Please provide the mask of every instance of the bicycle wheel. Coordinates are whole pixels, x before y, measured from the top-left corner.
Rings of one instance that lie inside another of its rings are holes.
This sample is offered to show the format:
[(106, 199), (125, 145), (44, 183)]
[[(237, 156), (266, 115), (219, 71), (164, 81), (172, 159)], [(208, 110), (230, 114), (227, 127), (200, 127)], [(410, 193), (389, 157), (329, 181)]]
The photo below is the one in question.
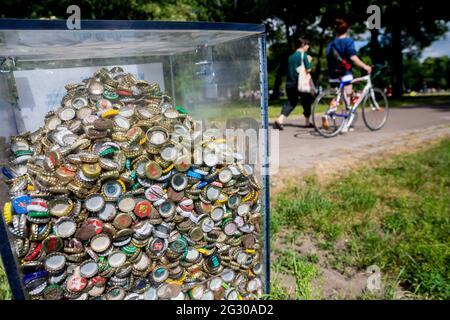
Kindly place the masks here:
[(381, 129), (385, 124), (387, 120), (389, 112), (389, 107), (387, 98), (385, 94), (382, 90), (377, 88), (373, 88), (371, 92), (367, 95), (363, 102), (362, 109), (362, 114), (364, 122), (369, 129), (373, 131)]
[(317, 96), (312, 106), (312, 119), (314, 127), (319, 134), (325, 137), (334, 137), (342, 130), (346, 122), (348, 116), (348, 112), (342, 97), (338, 104), (336, 100), (338, 91), (332, 88), (324, 91)]

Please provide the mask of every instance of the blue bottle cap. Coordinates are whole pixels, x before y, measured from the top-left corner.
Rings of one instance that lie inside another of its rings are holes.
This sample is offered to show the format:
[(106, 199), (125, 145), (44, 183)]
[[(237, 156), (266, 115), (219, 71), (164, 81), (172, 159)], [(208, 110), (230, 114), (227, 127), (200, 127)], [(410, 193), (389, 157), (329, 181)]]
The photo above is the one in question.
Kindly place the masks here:
[(27, 212), (27, 206), (31, 201), (31, 200), (30, 196), (26, 195), (24, 195), (22, 196), (17, 197), (12, 201), (12, 205), (15, 213), (18, 214), (26, 214)]
[(196, 187), (196, 189), (201, 189), (207, 185), (208, 183), (207, 181), (203, 181), (199, 183)]
[(193, 171), (194, 170), (189, 169), (186, 174), (187, 176), (192, 177), (198, 179), (202, 179), (202, 175), (198, 173)]
[(46, 277), (48, 276), (48, 272), (43, 270), (42, 271), (32, 272), (34, 273), (29, 273), (25, 274), (23, 278), (23, 282), (25, 285), (34, 280), (42, 277)]
[(13, 176), (11, 172), (7, 167), (3, 167), (2, 170), (3, 175), (7, 178), (9, 179), (13, 179)]

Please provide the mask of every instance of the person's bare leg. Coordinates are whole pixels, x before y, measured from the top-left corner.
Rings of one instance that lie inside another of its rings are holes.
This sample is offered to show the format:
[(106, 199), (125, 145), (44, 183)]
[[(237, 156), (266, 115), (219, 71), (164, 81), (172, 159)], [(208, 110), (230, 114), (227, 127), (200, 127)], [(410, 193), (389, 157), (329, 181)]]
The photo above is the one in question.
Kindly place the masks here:
[(346, 86), (345, 85), (344, 91), (346, 98), (349, 104), (351, 103), (352, 87), (351, 83), (350, 85)]
[[(351, 84), (347, 86), (344, 89), (345, 98), (349, 106), (351, 106), (352, 87), (352, 86)], [(346, 134), (349, 130), (348, 124), (346, 124), (343, 128), (341, 132), (342, 133)], [(354, 129), (350, 130), (353, 131), (353, 130)]]

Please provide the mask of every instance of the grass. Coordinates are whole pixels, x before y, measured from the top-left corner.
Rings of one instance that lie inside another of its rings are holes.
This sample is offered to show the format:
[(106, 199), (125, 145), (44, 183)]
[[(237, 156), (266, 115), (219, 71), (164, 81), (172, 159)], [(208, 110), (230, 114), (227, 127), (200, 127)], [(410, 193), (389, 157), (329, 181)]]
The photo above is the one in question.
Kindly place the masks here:
[[(260, 122), (261, 116), (260, 106), (258, 101), (251, 102), (247, 101), (236, 101), (234, 102), (225, 102), (221, 103), (217, 102), (213, 104), (203, 105), (197, 105), (190, 110), (188, 113), (196, 119), (203, 119), (211, 121), (218, 124), (224, 122), (224, 120), (246, 117), (253, 118)], [(418, 94), (415, 96), (406, 96), (406, 95), (399, 99), (389, 99), (389, 105), (393, 107), (419, 106), (440, 103), (445, 103), (450, 101), (450, 94)], [(287, 102), (286, 98), (270, 101), (269, 102), (268, 115), (269, 119), (273, 119), (279, 116), (283, 105)], [(300, 105), (292, 111), (292, 116), (298, 117), (303, 113), (303, 109)], [(319, 108), (319, 111), (327, 109), (326, 108), (325, 104)]]
[(4, 272), (3, 267), (1, 261), (0, 263), (0, 300), (10, 300), (11, 298), (11, 293), (7, 280), (6, 275)]
[[(317, 257), (311, 256), (301, 256), (293, 250), (287, 249), (277, 253), (277, 258), (271, 266), (273, 278), (271, 280), (271, 291), (270, 298), (277, 300), (306, 300), (317, 299), (320, 297), (320, 293), (315, 289), (313, 282), (320, 276), (320, 269), (315, 265)], [(282, 275), (286, 276), (287, 275), (291, 276), (295, 279), (294, 292), (287, 292), (285, 288), (281, 285), (281, 281), (280, 279)]]
[[(450, 299), (450, 144), (450, 140), (444, 140), (438, 145), (419, 152), (398, 156), (382, 161), (375, 165), (367, 165), (345, 177), (337, 177), (334, 181), (324, 185), (319, 184), (313, 176), (306, 178), (303, 187), (291, 186), (276, 196), (272, 210), (271, 228), (274, 239), (281, 227), (296, 228), (294, 235), (285, 239), (287, 243), (295, 242), (296, 238), (304, 232), (313, 233), (319, 248), (330, 252), (333, 258), (330, 263), (337, 269), (344, 272), (347, 265), (363, 270), (374, 264), (380, 267), (383, 277), (384, 293), (383, 298), (395, 298), (395, 289), (399, 286), (409, 291), (417, 298)], [(300, 256), (289, 244), (286, 249), (278, 251), (273, 247), (272, 254), (276, 256), (272, 268), (273, 274), (271, 299), (311, 299), (320, 298), (320, 294), (314, 290), (314, 283), (320, 276), (316, 255)], [(287, 274), (295, 279), (295, 289), (293, 293), (286, 292), (279, 282), (280, 274)], [(0, 299), (10, 299), (10, 293), (4, 273), (0, 265)], [(380, 297), (366, 294), (361, 299), (370, 299)], [(344, 248), (335, 244), (344, 243)]]
[[(390, 107), (406, 107), (408, 106), (413, 107), (427, 105), (445, 103), (450, 103), (450, 94), (418, 94), (415, 96), (409, 96), (405, 95), (401, 98), (389, 98), (388, 101)], [(269, 102), (269, 118), (274, 118), (278, 117), (281, 112), (282, 106), (287, 102), (287, 98)], [(300, 106), (296, 107), (291, 114), (293, 116), (299, 116), (303, 114), (303, 108)]]
[[(427, 150), (395, 157), (381, 162), (373, 166), (366, 166), (345, 177), (337, 179), (326, 185), (319, 185), (313, 176), (306, 179), (306, 187), (291, 186), (277, 196), (272, 211), (271, 230), (275, 233), (282, 227), (293, 227), (302, 232), (313, 232), (320, 248), (328, 251), (333, 255), (332, 266), (343, 272), (348, 265), (363, 270), (374, 264), (380, 267), (383, 274), (387, 276), (386, 281), (394, 284), (385, 286), (390, 290), (397, 285), (411, 292), (418, 298), (450, 299), (450, 169), (450, 140), (445, 140), (441, 143)], [(345, 243), (344, 250), (335, 243)]]

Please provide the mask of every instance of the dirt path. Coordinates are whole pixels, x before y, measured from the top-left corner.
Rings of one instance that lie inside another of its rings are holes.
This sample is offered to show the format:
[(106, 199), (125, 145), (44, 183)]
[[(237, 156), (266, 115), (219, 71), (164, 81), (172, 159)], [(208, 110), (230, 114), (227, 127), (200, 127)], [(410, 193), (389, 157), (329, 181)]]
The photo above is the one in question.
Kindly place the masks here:
[(333, 174), (340, 173), (355, 167), (373, 158), (409, 151), (426, 144), (431, 141), (444, 137), (450, 137), (450, 104), (425, 107), (408, 107), (392, 109), (388, 122), (385, 127), (378, 131), (373, 132), (367, 129), (360, 116), (355, 125), (355, 131), (332, 138), (327, 139), (317, 135), (313, 129), (307, 129), (295, 123), (300, 123), (300, 119), (290, 119), (284, 130), (280, 132), (280, 168), (278, 174), (271, 176), (271, 194), (276, 194), (288, 180), (293, 180), (297, 177), (313, 172), (317, 174), (319, 178), (326, 178)]

